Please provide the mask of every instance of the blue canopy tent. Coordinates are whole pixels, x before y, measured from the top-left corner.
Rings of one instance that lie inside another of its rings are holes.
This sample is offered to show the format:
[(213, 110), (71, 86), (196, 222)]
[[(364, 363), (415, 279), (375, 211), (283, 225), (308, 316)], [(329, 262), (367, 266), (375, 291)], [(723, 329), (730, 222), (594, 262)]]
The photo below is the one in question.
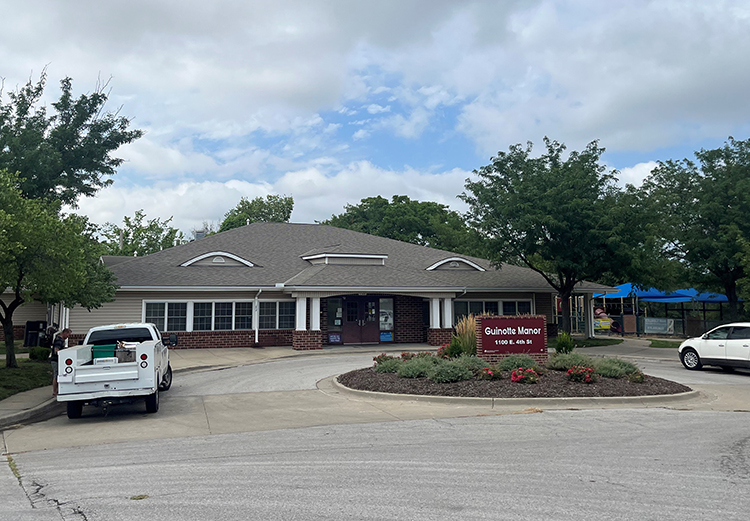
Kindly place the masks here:
[[(705, 307), (707, 303), (719, 303), (718, 309), (720, 320), (723, 320), (723, 308), (722, 304), (728, 302), (728, 298), (722, 294), (710, 292), (700, 292), (693, 288), (682, 289), (671, 292), (660, 291), (654, 288), (642, 289), (635, 288), (632, 283), (614, 286), (619, 290), (615, 293), (606, 293), (595, 294), (593, 298), (602, 298), (606, 309), (606, 304), (614, 299), (619, 299), (621, 304), (621, 310), (624, 310), (624, 300), (628, 298), (633, 300), (633, 309), (636, 310), (638, 300), (646, 302), (660, 303), (664, 304), (665, 317), (669, 311), (669, 304), (681, 303), (679, 311), (684, 322), (686, 318), (686, 311), (684, 303), (694, 303), (692, 310), (702, 312), (703, 318), (703, 329), (708, 328), (707, 311), (717, 311), (716, 309), (710, 310)], [(703, 304), (700, 309), (696, 309), (695, 303)]]

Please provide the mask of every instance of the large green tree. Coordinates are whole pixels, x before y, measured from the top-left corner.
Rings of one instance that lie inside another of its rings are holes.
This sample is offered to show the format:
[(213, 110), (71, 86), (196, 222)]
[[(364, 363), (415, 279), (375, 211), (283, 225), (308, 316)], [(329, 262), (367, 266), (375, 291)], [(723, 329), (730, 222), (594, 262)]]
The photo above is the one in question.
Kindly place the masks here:
[(522, 264), (541, 274), (558, 293), (563, 302), (561, 330), (570, 331), (569, 297), (573, 294), (578, 283), (631, 275), (634, 268), (647, 262), (645, 257), (639, 260), (636, 251), (647, 244), (639, 208), (632, 193), (624, 192), (616, 187), (616, 172), (609, 170), (599, 162), (603, 151), (596, 141), (589, 143), (582, 152), (573, 151), (565, 158), (565, 145), (545, 138), (546, 151), (540, 157), (532, 157), (532, 143), (511, 145), (508, 152), (499, 152), (490, 164), (474, 171), (477, 180), (466, 179), (466, 192), (459, 196), (470, 205), (467, 217), (471, 226), (480, 232), (486, 244), (491, 259), (498, 264), (505, 262)]
[(112, 223), (107, 223), (103, 226), (102, 233), (104, 237), (103, 245), (107, 254), (114, 255), (132, 256), (136, 254), (142, 256), (162, 250), (184, 242), (184, 236), (179, 230), (170, 226), (172, 219), (171, 217), (163, 221), (159, 218), (146, 220), (145, 211), (141, 209), (136, 211), (134, 217), (124, 216), (123, 225), (119, 226)]
[(225, 214), (225, 218), (220, 226), (219, 233), (243, 226), (249, 223), (258, 222), (289, 222), (294, 205), (294, 199), (290, 196), (282, 196), (270, 194), (264, 199), (259, 197), (249, 200), (243, 196), (237, 206)]
[(750, 239), (750, 140), (740, 141), (730, 137), (722, 147), (710, 150), (702, 149), (695, 153), (697, 163), (688, 159), (659, 162), (642, 186), (643, 197), (648, 200), (660, 226), (658, 230), (663, 242), (663, 250), (668, 257), (678, 262), (684, 273), (684, 282), (703, 290), (724, 292), (729, 301), (729, 318), (736, 318), (740, 314), (738, 284), (749, 275), (746, 259), (746, 241)]
[(0, 169), (0, 289), (0, 323), (3, 327), (6, 350), (6, 367), (17, 367), (13, 338), (13, 314), (21, 306), (35, 300), (43, 303), (52, 304), (60, 303), (68, 307), (78, 304), (90, 310), (113, 298), (116, 288), (113, 274), (100, 263), (101, 246), (94, 237), (94, 227), (79, 215), (59, 216), (59, 202), (51, 202), (23, 197), (18, 176)]
[(25, 197), (57, 201), (74, 206), (79, 196), (92, 196), (101, 188), (112, 183), (111, 177), (123, 160), (112, 155), (120, 146), (132, 142), (144, 133), (140, 130), (129, 130), (130, 120), (113, 112), (106, 112), (105, 107), (108, 97), (106, 83), (98, 85), (93, 93), (74, 97), (72, 93), (72, 81), (69, 77), (61, 80), (61, 97), (49, 108), (41, 101), (46, 83), (46, 72), (42, 72), (39, 82), (30, 81), (22, 87), (3, 96), (0, 91), (0, 168), (19, 173), (21, 190)]
[(390, 201), (380, 196), (365, 198), (357, 205), (345, 205), (345, 212), (320, 223), (434, 248), (470, 255), (481, 255), (481, 249), (478, 235), (468, 228), (460, 214), (439, 203), (413, 200), (404, 195), (394, 195)]

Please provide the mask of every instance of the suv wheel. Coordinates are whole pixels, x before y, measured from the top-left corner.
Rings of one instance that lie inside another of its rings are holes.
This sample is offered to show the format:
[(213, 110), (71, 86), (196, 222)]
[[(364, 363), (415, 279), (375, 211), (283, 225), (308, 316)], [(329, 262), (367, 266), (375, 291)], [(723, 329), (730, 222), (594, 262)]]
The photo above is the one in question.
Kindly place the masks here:
[(680, 355), (681, 361), (685, 368), (689, 370), (700, 370), (703, 365), (698, 354), (694, 349), (690, 348), (685, 348)]

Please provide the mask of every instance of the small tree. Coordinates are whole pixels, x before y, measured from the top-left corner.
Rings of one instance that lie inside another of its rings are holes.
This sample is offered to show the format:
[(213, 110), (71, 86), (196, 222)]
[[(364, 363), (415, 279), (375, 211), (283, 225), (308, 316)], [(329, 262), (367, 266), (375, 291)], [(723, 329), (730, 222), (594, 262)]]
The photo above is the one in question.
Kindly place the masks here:
[(220, 227), (219, 232), (223, 232), (246, 225), (247, 223), (260, 222), (288, 222), (294, 207), (294, 199), (290, 196), (281, 196), (272, 194), (265, 198), (257, 197), (252, 200), (242, 197), (237, 206), (225, 214), (225, 218)]
[(135, 254), (145, 255), (169, 248), (184, 241), (184, 235), (178, 230), (170, 226), (173, 217), (162, 221), (158, 218), (148, 220), (144, 223), (145, 213), (142, 209), (136, 211), (133, 217), (124, 216), (122, 228), (109, 222), (103, 226), (102, 234), (105, 238), (104, 245), (107, 254), (115, 255), (131, 256)]
[(481, 233), (492, 259), (497, 263), (507, 262), (523, 264), (540, 274), (558, 293), (562, 301), (561, 329), (570, 333), (570, 298), (579, 282), (586, 280), (596, 281), (608, 274), (628, 274), (634, 264), (635, 252), (645, 243), (638, 220), (627, 216), (628, 209), (623, 194), (617, 189), (615, 172), (608, 170), (598, 162), (604, 150), (594, 140), (581, 152), (573, 151), (564, 159), (565, 145), (545, 138), (546, 153), (537, 158), (531, 158), (532, 144), (511, 146), (508, 152), (499, 152), (490, 164), (474, 171), (479, 180), (466, 182), (467, 192), (459, 196), (469, 204), (468, 219), (470, 224)]
[(17, 367), (14, 348), (13, 325), (13, 314), (22, 305), (34, 300), (49, 304), (60, 303), (68, 307), (78, 304), (90, 309), (112, 300), (115, 292), (114, 275), (100, 263), (101, 247), (93, 237), (94, 229), (85, 218), (75, 215), (64, 217), (59, 216), (59, 203), (23, 198), (17, 175), (0, 170), (0, 288), (10, 288), (10, 297), (0, 293), (0, 323), (3, 327), (6, 347), (6, 367)]
[(3, 101), (3, 93), (0, 89), (0, 168), (19, 173), (21, 191), (25, 197), (56, 201), (74, 206), (79, 196), (92, 196), (101, 188), (113, 183), (109, 177), (124, 160), (111, 156), (120, 146), (131, 142), (143, 135), (142, 130), (128, 130), (130, 120), (115, 113), (103, 111), (108, 98), (107, 83), (99, 84), (93, 93), (74, 98), (72, 94), (72, 79), (66, 78), (61, 81), (62, 93), (58, 101), (51, 104), (52, 110), (50, 115), (46, 106), (40, 103), (46, 83), (46, 70), (36, 84), (31, 81), (16, 91), (7, 93), (8, 102)]

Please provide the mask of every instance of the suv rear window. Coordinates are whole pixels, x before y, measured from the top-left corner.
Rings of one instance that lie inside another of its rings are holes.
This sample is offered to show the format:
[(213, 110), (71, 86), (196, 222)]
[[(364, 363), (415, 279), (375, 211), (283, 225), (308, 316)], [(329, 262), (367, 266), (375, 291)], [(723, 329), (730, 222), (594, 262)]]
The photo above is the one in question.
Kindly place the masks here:
[(123, 329), (103, 330), (92, 332), (88, 340), (88, 344), (99, 345), (111, 344), (117, 341), (132, 342), (140, 342), (152, 340), (151, 332), (146, 328), (121, 328)]

